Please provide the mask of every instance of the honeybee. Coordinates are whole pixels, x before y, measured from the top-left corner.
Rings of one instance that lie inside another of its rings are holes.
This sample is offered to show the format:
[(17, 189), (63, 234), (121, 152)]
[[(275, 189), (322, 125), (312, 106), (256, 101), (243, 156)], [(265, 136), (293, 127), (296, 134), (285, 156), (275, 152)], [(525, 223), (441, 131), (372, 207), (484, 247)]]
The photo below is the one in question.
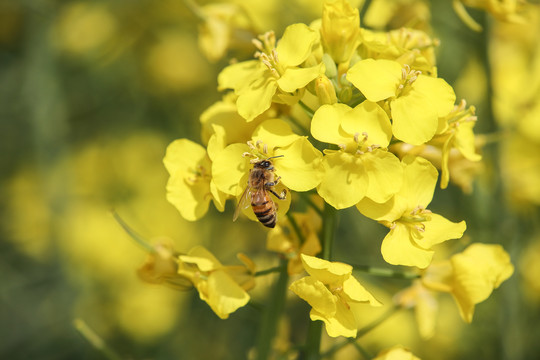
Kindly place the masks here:
[[(246, 208), (251, 205), (255, 215), (263, 225), (270, 228), (274, 228), (277, 220), (276, 206), (269, 193), (271, 193), (279, 199), (283, 201), (286, 197), (286, 189), (280, 195), (274, 191), (273, 187), (279, 183), (280, 177), (275, 178), (274, 171), (274, 167), (270, 159), (281, 157), (284, 155), (270, 157), (262, 160), (250, 160), (254, 165), (250, 172), (247, 186), (240, 199), (234, 214), (233, 221), (237, 219), (241, 209)], [(250, 203), (246, 200), (250, 198)]]

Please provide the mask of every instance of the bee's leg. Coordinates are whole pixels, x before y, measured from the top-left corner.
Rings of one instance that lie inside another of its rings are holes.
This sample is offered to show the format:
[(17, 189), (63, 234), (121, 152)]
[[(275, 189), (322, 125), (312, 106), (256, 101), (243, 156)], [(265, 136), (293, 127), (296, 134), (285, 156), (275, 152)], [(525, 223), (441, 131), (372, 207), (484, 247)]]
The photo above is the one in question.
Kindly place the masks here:
[(284, 189), (281, 194), (278, 194), (273, 190), (269, 188), (266, 189), (269, 191), (278, 198), (278, 199), (283, 200), (287, 197), (286, 196), (287, 191)]
[(265, 187), (268, 188), (275, 186), (278, 184), (281, 177), (277, 177), (274, 181), (265, 183)]

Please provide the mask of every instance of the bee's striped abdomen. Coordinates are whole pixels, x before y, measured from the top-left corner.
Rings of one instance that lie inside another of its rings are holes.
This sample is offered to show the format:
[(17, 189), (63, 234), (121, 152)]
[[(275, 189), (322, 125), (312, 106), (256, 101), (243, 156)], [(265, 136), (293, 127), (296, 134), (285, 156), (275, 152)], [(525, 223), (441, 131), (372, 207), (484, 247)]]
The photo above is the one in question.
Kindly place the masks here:
[(267, 195), (263, 201), (257, 203), (252, 201), (251, 205), (254, 212), (259, 221), (265, 226), (270, 228), (274, 228), (276, 223), (276, 213), (273, 202)]

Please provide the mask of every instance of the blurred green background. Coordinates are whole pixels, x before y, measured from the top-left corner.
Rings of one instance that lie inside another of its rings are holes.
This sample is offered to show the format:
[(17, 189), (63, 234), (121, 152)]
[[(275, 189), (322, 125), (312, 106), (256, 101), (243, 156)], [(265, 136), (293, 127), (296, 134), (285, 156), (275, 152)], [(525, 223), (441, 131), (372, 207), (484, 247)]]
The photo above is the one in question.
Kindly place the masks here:
[[(161, 163), (168, 143), (180, 137), (200, 141), (199, 114), (220, 98), (215, 77), (231, 57), (245, 60), (253, 54), (248, 40), (235, 46), (224, 59), (210, 62), (198, 46), (200, 20), (183, 1), (118, 0), (100, 1), (4, 0), (0, 2), (0, 237), (0, 359), (99, 359), (105, 356), (74, 328), (74, 319), (83, 319), (121, 358), (142, 359), (245, 359), (255, 340), (259, 321), (257, 309), (247, 306), (222, 322), (194, 292), (180, 292), (140, 282), (134, 272), (146, 257), (109, 214), (113, 208), (145, 238), (171, 237), (181, 252), (202, 243), (225, 262), (233, 262), (239, 250), (252, 256), (262, 269), (276, 262), (276, 256), (264, 250), (265, 234), (258, 224), (242, 221), (232, 224), (232, 203), (222, 215), (212, 208), (205, 218), (195, 223), (186, 222), (165, 198), (166, 171)], [(449, 251), (463, 248), (468, 241), (502, 244), (512, 257), (517, 273), (478, 308), (472, 325), (463, 324), (450, 297), (442, 298), (437, 336), (427, 342), (419, 340), (412, 315), (404, 311), (365, 337), (365, 345), (375, 353), (383, 347), (402, 343), (423, 359), (534, 359), (540, 354), (540, 245), (538, 206), (540, 202), (540, 136), (534, 137), (540, 125), (518, 123), (530, 112), (537, 111), (540, 91), (539, 16), (535, 12), (531, 28), (506, 27), (480, 12), (470, 11), (488, 30), (481, 34), (469, 30), (454, 13), (449, 0), (429, 2), (433, 31), (441, 41), (438, 55), (439, 75), (455, 86), (457, 96), (477, 106), (477, 133), (490, 135), (483, 163), (470, 195), (455, 186), (436, 193), (432, 210), (454, 220), (467, 220), (467, 237), (450, 246)], [(380, 225), (362, 218), (354, 208), (341, 212), (335, 258), (345, 262), (385, 266), (380, 255), (380, 242), (385, 232)], [(268, 0), (263, 3), (235, 0), (248, 13), (254, 33), (274, 29), (279, 36), (287, 25), (298, 21), (308, 23), (320, 16), (323, 1), (293, 0)], [(390, 301), (392, 294), (408, 284), (403, 281), (365, 277), (383, 299)], [(308, 305), (291, 300), (286, 307), (292, 321), (307, 323)], [(264, 300), (264, 288), (273, 278), (261, 278), (253, 295), (255, 302)], [(292, 342), (303, 343), (305, 328), (291, 335)], [(338, 358), (362, 358), (355, 352), (343, 351)], [(492, 67), (484, 71), (488, 54)]]

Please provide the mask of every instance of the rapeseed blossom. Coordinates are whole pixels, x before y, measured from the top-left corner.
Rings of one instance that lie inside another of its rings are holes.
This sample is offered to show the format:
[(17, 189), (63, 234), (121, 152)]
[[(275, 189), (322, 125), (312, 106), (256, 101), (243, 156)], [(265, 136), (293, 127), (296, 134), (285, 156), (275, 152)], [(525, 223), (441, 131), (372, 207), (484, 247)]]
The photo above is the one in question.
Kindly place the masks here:
[[(335, 211), (355, 206), (361, 214), (390, 228), (381, 245), (382, 256), (388, 264), (417, 267), (420, 275), (396, 299), (400, 305), (415, 306), (421, 334), (426, 338), (433, 335), (437, 305), (434, 291), (452, 292), (464, 320), (470, 322), (476, 304), (482, 301), (512, 273), (513, 269), (505, 250), (473, 246), (444, 263), (443, 273), (439, 264), (432, 264), (436, 246), (448, 240), (461, 238), (466, 228), (465, 220), (456, 223), (428, 210), (441, 169), (441, 188), (446, 188), (453, 177), (464, 177), (450, 161), (457, 155), (469, 162), (479, 162), (478, 141), (473, 129), (477, 120), (474, 106), (467, 107), (464, 99), (456, 106), (456, 95), (451, 85), (438, 76), (435, 51), (440, 42), (423, 30), (406, 28), (384, 31), (367, 30), (360, 26), (360, 12), (346, 0), (324, 1), (322, 16), (308, 25), (296, 23), (287, 27), (280, 39), (271, 30), (253, 40), (255, 60), (233, 61), (218, 75), (218, 90), (231, 90), (201, 114), (201, 145), (186, 139), (177, 140), (169, 146), (164, 162), (171, 176), (168, 186), (168, 198), (187, 220), (197, 220), (207, 212), (211, 199), (219, 211), (225, 211), (226, 200), (240, 201), (247, 192), (254, 164), (265, 159), (271, 161), (274, 181), (258, 190), (267, 191), (277, 210), (277, 225), (266, 234), (266, 249), (279, 255), (280, 265), (258, 272), (258, 276), (279, 272), (275, 294), (269, 294), (268, 308), (276, 318), (287, 288), (311, 305), (310, 320), (322, 320), (329, 336), (355, 337), (359, 326), (355, 308), (361, 304), (381, 305), (352, 274), (353, 266), (334, 260), (332, 252)], [(224, 319), (251, 299), (246, 291), (254, 285), (255, 263), (244, 258), (246, 265), (234, 268), (224, 266), (204, 248), (198, 246), (186, 255), (172, 256), (170, 250), (153, 253), (145, 268), (147, 281), (168, 282), (178, 276), (189, 281), (218, 316)], [(225, 53), (237, 7), (218, 8), (214, 18), (208, 17), (201, 41), (216, 42), (216, 53), (206, 55), (215, 60)], [(377, 359), (419, 359), (403, 347), (397, 346), (379, 354)], [(288, 276), (298, 275), (303, 269), (309, 274), (288, 284)], [(246, 206), (245, 215), (256, 221), (253, 211)], [(221, 39), (216, 32), (220, 27), (227, 31)]]
[(352, 308), (352, 304), (368, 304), (372, 306), (378, 306), (382, 305), (352, 276), (352, 266), (343, 263), (331, 262), (314, 257), (302, 254), (301, 258), (304, 268), (309, 275), (292, 283), (289, 288), (312, 306), (310, 317), (313, 321), (320, 320), (325, 323), (328, 335), (334, 337), (340, 336), (355, 337), (358, 325)]
[(468, 323), (472, 322), (475, 306), (489, 297), (491, 293), (513, 274), (514, 268), (510, 261), (509, 255), (500, 245), (476, 243), (466, 248), (463, 252), (453, 255), (447, 260), (435, 262), (429, 266), (423, 271), (420, 279), (414, 281), (413, 285), (397, 294), (395, 300), (404, 307), (414, 307), (419, 330), (423, 338), (431, 338), (435, 333), (436, 318), (438, 311), (438, 302), (437, 297), (438, 293), (450, 293), (456, 302), (462, 319)]
[(277, 44), (274, 33), (270, 32), (263, 35), (255, 43), (259, 51), (255, 54), (258, 59), (231, 65), (224, 69), (218, 77), (219, 89), (233, 89), (238, 96), (237, 103), (238, 113), (247, 120), (250, 121), (268, 109), (273, 101), (290, 105), (294, 104), (300, 99), (305, 86), (324, 72), (324, 64), (320, 62), (312, 66), (301, 67), (312, 54), (313, 48), (320, 45), (319, 34), (304, 24), (294, 24), (287, 27), (283, 36)]
[(434, 166), (427, 160), (417, 157), (408, 156), (404, 158), (402, 162), (404, 173), (403, 185), (393, 198), (386, 202), (381, 204), (365, 199), (357, 205), (358, 210), (363, 214), (389, 227), (390, 231), (383, 240), (381, 250), (384, 260), (394, 265), (404, 265), (425, 268), (430, 264), (434, 251), (432, 247), (447, 240), (461, 237), (466, 227), (465, 222), (454, 223), (439, 215), (431, 212), (427, 208), (432, 199), (438, 173)]

